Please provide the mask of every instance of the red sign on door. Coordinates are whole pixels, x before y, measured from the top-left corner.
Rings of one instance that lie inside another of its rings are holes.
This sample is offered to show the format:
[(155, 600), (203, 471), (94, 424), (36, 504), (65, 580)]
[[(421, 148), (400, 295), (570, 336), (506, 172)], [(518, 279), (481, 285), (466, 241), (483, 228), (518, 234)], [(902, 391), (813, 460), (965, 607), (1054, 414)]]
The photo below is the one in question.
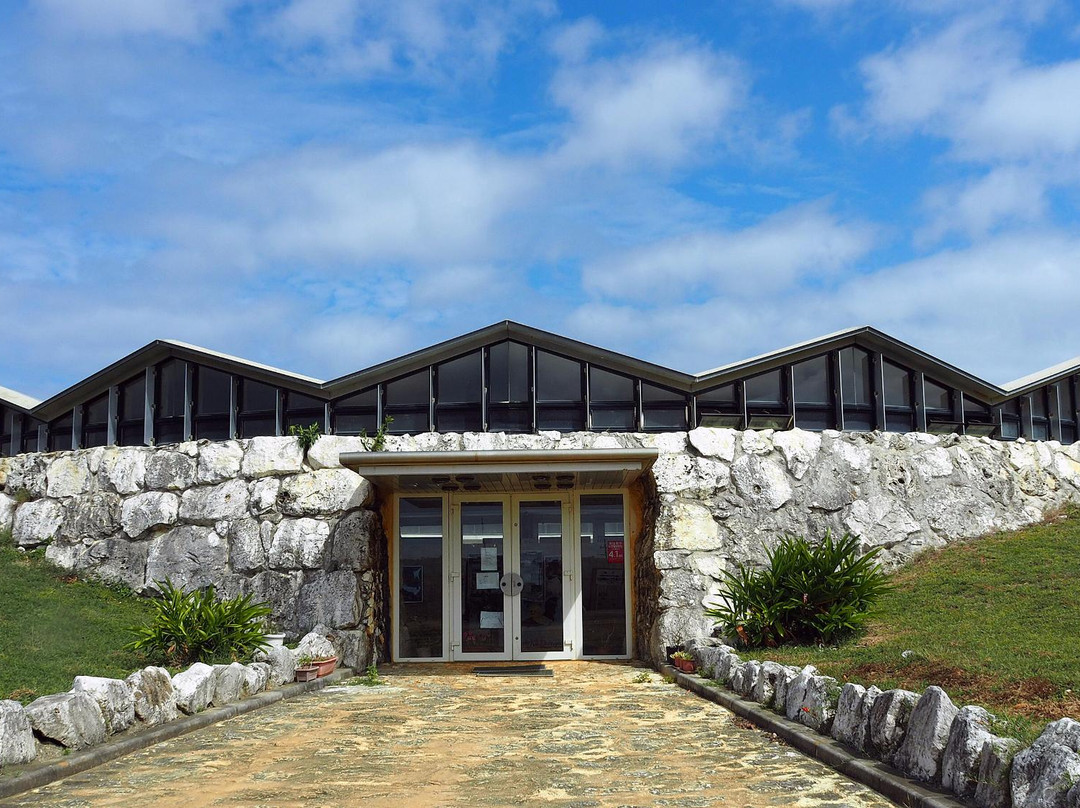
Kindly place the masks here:
[(622, 540), (608, 540), (606, 545), (607, 561), (612, 564), (620, 564), (624, 563), (624, 544)]

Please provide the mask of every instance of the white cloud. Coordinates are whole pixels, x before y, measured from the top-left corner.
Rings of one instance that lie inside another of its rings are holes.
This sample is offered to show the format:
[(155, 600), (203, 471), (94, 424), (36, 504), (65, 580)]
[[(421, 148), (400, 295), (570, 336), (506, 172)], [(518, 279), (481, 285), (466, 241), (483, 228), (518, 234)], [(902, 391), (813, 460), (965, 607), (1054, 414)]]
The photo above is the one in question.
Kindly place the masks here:
[(695, 157), (698, 148), (706, 148), (724, 134), (724, 126), (744, 95), (745, 85), (738, 63), (706, 49), (675, 42), (656, 43), (644, 53), (614, 59), (564, 65), (553, 81), (552, 96), (556, 104), (569, 110), (571, 121), (566, 141), (559, 153), (559, 160), (568, 164), (598, 164), (622, 167), (632, 164), (675, 164)]
[(225, 25), (230, 11), (239, 4), (239, 0), (37, 0), (35, 10), (48, 26), (64, 34), (100, 38), (135, 36), (159, 36), (164, 38), (193, 41), (201, 38)]
[(841, 221), (823, 201), (790, 208), (742, 230), (696, 232), (607, 256), (584, 269), (585, 284), (592, 291), (622, 299), (669, 299), (722, 293), (751, 296), (763, 289), (776, 289), (807, 280), (828, 278), (866, 255), (875, 243), (875, 229), (866, 223)]
[(957, 233), (976, 239), (981, 238), (1002, 225), (1036, 222), (1042, 219), (1048, 207), (1046, 188), (1049, 179), (1041, 172), (1010, 165), (993, 170), (978, 178), (932, 189), (924, 195), (923, 205), (930, 222), (917, 233), (917, 240), (923, 244), (932, 243), (950, 233)]

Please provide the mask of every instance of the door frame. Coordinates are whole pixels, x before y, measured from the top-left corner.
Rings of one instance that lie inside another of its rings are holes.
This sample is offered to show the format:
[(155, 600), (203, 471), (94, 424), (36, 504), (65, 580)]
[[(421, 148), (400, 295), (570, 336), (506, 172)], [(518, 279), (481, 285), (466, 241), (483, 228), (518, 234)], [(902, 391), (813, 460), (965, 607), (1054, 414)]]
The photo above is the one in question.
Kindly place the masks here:
[(503, 610), (503, 653), (481, 652), (463, 652), (461, 609), (464, 586), (461, 566), (462, 560), (461, 506), (465, 504), (497, 502), (502, 506), (502, 546), (503, 568), (499, 577), (506, 575), (512, 568), (513, 532), (512, 528), (513, 510), (508, 495), (478, 492), (470, 495), (450, 494), (447, 499), (450, 522), (446, 534), (449, 539), (449, 549), (444, 539), (444, 555), (448, 556), (449, 566), (448, 585), (450, 606), (449, 619), (444, 621), (450, 624), (449, 658), (454, 661), (509, 661), (513, 659), (513, 598), (504, 593), (502, 598)]

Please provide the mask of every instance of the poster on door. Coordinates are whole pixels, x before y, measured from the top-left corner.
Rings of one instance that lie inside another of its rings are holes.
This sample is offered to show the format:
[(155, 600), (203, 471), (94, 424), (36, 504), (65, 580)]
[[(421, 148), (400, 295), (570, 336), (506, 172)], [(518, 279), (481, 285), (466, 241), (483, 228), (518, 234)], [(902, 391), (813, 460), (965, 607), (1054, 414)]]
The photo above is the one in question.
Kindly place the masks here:
[(606, 546), (607, 560), (609, 564), (624, 564), (624, 544), (622, 540), (608, 540)]

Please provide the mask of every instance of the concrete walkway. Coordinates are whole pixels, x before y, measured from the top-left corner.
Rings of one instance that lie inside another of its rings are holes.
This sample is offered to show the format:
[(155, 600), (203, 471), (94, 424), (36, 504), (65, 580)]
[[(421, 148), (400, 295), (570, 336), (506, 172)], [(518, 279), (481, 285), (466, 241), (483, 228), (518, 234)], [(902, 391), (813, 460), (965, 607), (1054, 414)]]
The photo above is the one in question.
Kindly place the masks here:
[(396, 665), (383, 671), (387, 686), (330, 688), (229, 720), (1, 803), (5, 806), (117, 806), (196, 808), (200, 806), (513, 806), (549, 804), (563, 806), (802, 806), (822, 808), (888, 806), (892, 803), (754, 729), (738, 727), (732, 714), (652, 675), (648, 685), (631, 681), (642, 670), (623, 664), (551, 663), (555, 678), (484, 678), (471, 675), (472, 665)]

